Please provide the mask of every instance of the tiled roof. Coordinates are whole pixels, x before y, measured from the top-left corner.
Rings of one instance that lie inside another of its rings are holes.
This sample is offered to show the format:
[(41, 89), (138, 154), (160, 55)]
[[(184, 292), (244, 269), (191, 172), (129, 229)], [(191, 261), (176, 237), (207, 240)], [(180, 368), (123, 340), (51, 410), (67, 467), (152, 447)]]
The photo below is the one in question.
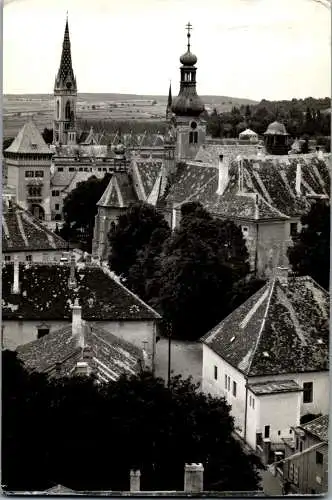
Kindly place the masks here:
[(262, 147), (258, 144), (252, 144), (247, 142), (244, 144), (238, 144), (240, 143), (232, 144), (206, 144), (201, 146), (195, 158), (196, 161), (200, 161), (204, 163), (208, 163), (215, 164), (218, 160), (220, 155), (223, 155), (224, 157), (235, 158), (239, 155), (246, 156), (256, 156), (258, 151)]
[(248, 385), (249, 389), (256, 395), (265, 395), (278, 393), (291, 392), (299, 392), (304, 390), (293, 380), (286, 380), (282, 381), (272, 381), (253, 383)]
[[(179, 166), (174, 183), (171, 187), (166, 199), (168, 206), (178, 205), (190, 201), (199, 201), (211, 212), (225, 216), (242, 217), (247, 213), (252, 218), (247, 208), (250, 203), (249, 198), (245, 199), (245, 195), (252, 193), (257, 193), (260, 206), (259, 218), (282, 218), (296, 216), (300, 216), (310, 208), (310, 196), (320, 195), (328, 197), (330, 193), (330, 154), (319, 157), (315, 155), (296, 155), (296, 157), (290, 156), (271, 156), (248, 158), (241, 160), (229, 160), (229, 179), (223, 195), (220, 196), (216, 194), (218, 187), (218, 163), (210, 164), (201, 164), (194, 162)], [(296, 177), (299, 164), (301, 168), (301, 195), (296, 194)], [(239, 191), (239, 172), (242, 171), (243, 186)]]
[(148, 159), (142, 160), (138, 158), (134, 158), (132, 161), (132, 169), (135, 169), (142, 187), (146, 199), (148, 198), (154, 187), (157, 180), (161, 173), (163, 166), (163, 161), (150, 158)]
[(35, 371), (56, 374), (55, 368), (58, 364), (58, 375), (70, 375), (75, 368), (77, 362), (82, 360), (82, 345), (89, 350), (89, 366), (95, 373), (98, 379), (105, 381), (116, 380), (123, 374), (131, 375), (139, 372), (144, 359), (142, 350), (94, 324), (86, 323), (82, 325), (83, 340), (79, 342), (78, 338), (72, 334), (72, 325), (51, 332), (40, 338), (17, 348), (18, 357), (22, 360), (27, 368)]
[(301, 425), (300, 428), (319, 438), (321, 441), (325, 441), (328, 442), (329, 424), (329, 417), (328, 415), (324, 415), (312, 420), (306, 424)]
[(295, 278), (291, 276), (287, 279), (275, 277), (202, 338), (203, 342), (230, 364), (240, 371), (249, 376), (255, 376), (328, 370), (329, 354), (329, 294), (309, 277)]
[(107, 145), (91, 144), (79, 144), (77, 145), (66, 145), (56, 146), (55, 151), (55, 157), (76, 157), (78, 156), (84, 158), (103, 158), (107, 157), (109, 152)]
[(51, 155), (51, 152), (49, 148), (35, 124), (30, 120), (23, 126), (14, 140), (11, 144), (5, 151), (11, 153), (20, 153), (24, 154), (28, 153), (37, 154), (47, 154)]
[[(70, 192), (77, 187), (78, 182), (85, 182), (93, 176), (99, 179), (103, 178), (106, 173), (102, 171), (98, 171), (94, 170), (93, 172), (86, 172), (82, 171), (74, 172), (72, 176), (71, 173), (67, 174), (67, 180), (69, 180), (65, 186), (64, 192)], [(64, 184), (66, 173), (63, 177), (57, 174), (64, 174), (61, 172), (57, 172), (52, 178), (52, 186), (61, 186), (61, 180)]]
[(138, 201), (137, 197), (132, 184), (131, 177), (125, 172), (118, 172), (113, 174), (111, 179), (106, 189), (101, 198), (97, 204), (98, 206), (111, 207), (121, 207), (119, 208), (129, 207), (129, 205)]
[(48, 229), (42, 224), (29, 212), (24, 210), (14, 203), (7, 204), (3, 199), (2, 230), (2, 252), (28, 251), (46, 250), (67, 249), (68, 243)]
[(120, 283), (108, 270), (96, 265), (90, 265), (78, 264), (75, 270), (75, 275), (77, 287), (73, 289), (67, 288), (70, 274), (70, 266), (66, 264), (42, 264), (20, 265), (20, 294), (12, 294), (13, 276), (13, 264), (8, 263), (2, 268), (2, 309), (3, 319), (15, 319), (19, 318), (23, 320), (31, 319), (50, 320), (71, 318), (71, 305), (77, 296), (82, 306), (82, 318), (89, 321), (106, 320), (114, 321), (127, 320), (152, 320), (161, 318), (155, 311)]

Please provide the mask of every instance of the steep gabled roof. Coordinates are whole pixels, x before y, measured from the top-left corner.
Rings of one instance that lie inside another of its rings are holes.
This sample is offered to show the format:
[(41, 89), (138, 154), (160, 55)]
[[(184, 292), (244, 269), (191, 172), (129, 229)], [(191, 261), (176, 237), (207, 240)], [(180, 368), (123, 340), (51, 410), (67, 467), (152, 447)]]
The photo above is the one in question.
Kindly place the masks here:
[(2, 229), (2, 252), (12, 252), (23, 251), (27, 252), (40, 250), (44, 251), (49, 250), (64, 250), (68, 248), (68, 243), (47, 228), (36, 218), (32, 214), (13, 203), (6, 204), (5, 200), (3, 200)]
[[(94, 324), (85, 323), (82, 327), (84, 338), (84, 348), (88, 348), (90, 352), (89, 364), (99, 380), (105, 381), (116, 380), (123, 374), (132, 375), (138, 373), (142, 365), (144, 359), (142, 350)], [(17, 348), (18, 358), (22, 360), (27, 368), (34, 371), (56, 374), (56, 366), (60, 375), (70, 375), (74, 370), (77, 362), (82, 359), (82, 348), (79, 344), (76, 337), (72, 335), (72, 326), (70, 325), (53, 331), (38, 339)]]
[(161, 176), (163, 168), (163, 161), (151, 158), (145, 159), (137, 158), (137, 157), (132, 160), (131, 164), (131, 168), (136, 189), (139, 194), (139, 198), (144, 200), (144, 201), (148, 200), (150, 195), (153, 190), (158, 179)]
[(248, 376), (258, 376), (328, 370), (329, 338), (329, 294), (309, 277), (289, 278), (280, 278), (276, 276), (261, 289), (202, 338), (202, 342), (208, 346), (230, 364)]
[(9, 147), (5, 151), (6, 153), (37, 154), (49, 154), (51, 158), (51, 152), (49, 148), (35, 124), (31, 119), (30, 121), (26, 122), (22, 128), (21, 128), (16, 137)]
[(76, 288), (69, 288), (68, 284), (70, 273), (70, 266), (53, 263), (43, 264), (31, 263), (19, 267), (20, 294), (12, 294), (13, 276), (13, 264), (9, 263), (2, 267), (2, 309), (3, 319), (17, 319), (26, 320), (30, 319), (47, 320), (59, 319), (64, 320), (71, 318), (71, 306), (77, 296), (82, 307), (82, 318), (89, 321), (153, 320), (161, 318), (157, 313), (123, 285), (106, 268), (95, 265), (78, 264), (75, 270)]
[(138, 201), (138, 199), (134, 190), (131, 179), (127, 172), (117, 172), (113, 174), (111, 179), (106, 189), (101, 198), (97, 204), (98, 206), (109, 207), (113, 207), (124, 208), (129, 207), (129, 205)]

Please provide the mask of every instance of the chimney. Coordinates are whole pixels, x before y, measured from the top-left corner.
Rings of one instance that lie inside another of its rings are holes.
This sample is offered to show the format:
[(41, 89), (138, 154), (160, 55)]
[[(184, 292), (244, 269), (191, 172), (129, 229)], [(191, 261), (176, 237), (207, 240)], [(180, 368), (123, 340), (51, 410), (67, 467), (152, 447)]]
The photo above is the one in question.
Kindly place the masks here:
[(84, 336), (82, 320), (82, 310), (81, 306), (80, 306), (77, 298), (76, 297), (74, 305), (72, 307), (72, 336), (77, 338), (78, 343), (80, 347), (84, 348)]
[(20, 293), (19, 280), (19, 261), (17, 255), (15, 255), (14, 260), (14, 269), (13, 286), (12, 290), (13, 294), (18, 294)]
[(275, 277), (279, 278), (279, 281), (283, 284), (287, 284), (287, 282), (289, 274), (289, 269), (286, 267), (281, 267), (281, 266), (275, 268)]
[(224, 160), (224, 156), (223, 155), (219, 155), (218, 172), (218, 186), (217, 193), (218, 195), (222, 195), (224, 193), (228, 183), (229, 179), (229, 161), (225, 162)]
[(84, 376), (89, 376), (90, 374), (90, 369), (89, 364), (85, 361), (78, 361), (76, 365), (75, 375)]
[(202, 463), (193, 463), (189, 464), (185, 464), (184, 485), (184, 491), (187, 493), (198, 493), (203, 491), (203, 484), (204, 468)]
[(77, 283), (75, 275), (75, 264), (76, 262), (74, 253), (72, 253), (70, 259), (70, 276), (68, 282), (68, 286), (70, 289), (75, 288), (77, 287)]
[(324, 155), (322, 150), (319, 146), (317, 149), (318, 149), (317, 152), (317, 158), (321, 160), (325, 159), (324, 158)]
[(136, 492), (140, 491), (140, 478), (141, 474), (140, 470), (132, 470), (134, 469), (130, 470), (130, 491), (132, 492)]
[(301, 195), (301, 183), (302, 173), (301, 164), (299, 163), (297, 163), (296, 172), (296, 180), (295, 185), (296, 195), (299, 196)]

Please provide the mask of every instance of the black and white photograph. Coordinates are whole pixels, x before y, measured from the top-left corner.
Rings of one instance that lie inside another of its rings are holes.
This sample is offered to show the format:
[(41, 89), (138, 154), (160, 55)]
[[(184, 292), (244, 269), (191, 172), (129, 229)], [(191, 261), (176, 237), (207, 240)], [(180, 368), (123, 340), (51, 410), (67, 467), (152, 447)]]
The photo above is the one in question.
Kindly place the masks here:
[(304, 495), (319, 496), (328, 494), (330, 257), (331, 105), (331, 0), (4, 0), (2, 7), (3, 41), (2, 149), (1, 488), (3, 496), (68, 496), (238, 498)]

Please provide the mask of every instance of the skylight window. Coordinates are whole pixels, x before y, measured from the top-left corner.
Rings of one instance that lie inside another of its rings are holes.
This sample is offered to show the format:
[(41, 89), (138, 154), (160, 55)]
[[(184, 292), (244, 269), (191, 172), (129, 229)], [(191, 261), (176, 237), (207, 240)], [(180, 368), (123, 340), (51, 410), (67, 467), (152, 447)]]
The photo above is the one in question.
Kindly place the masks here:
[(233, 342), (235, 340), (235, 336), (233, 336), (230, 340), (230, 342)]

